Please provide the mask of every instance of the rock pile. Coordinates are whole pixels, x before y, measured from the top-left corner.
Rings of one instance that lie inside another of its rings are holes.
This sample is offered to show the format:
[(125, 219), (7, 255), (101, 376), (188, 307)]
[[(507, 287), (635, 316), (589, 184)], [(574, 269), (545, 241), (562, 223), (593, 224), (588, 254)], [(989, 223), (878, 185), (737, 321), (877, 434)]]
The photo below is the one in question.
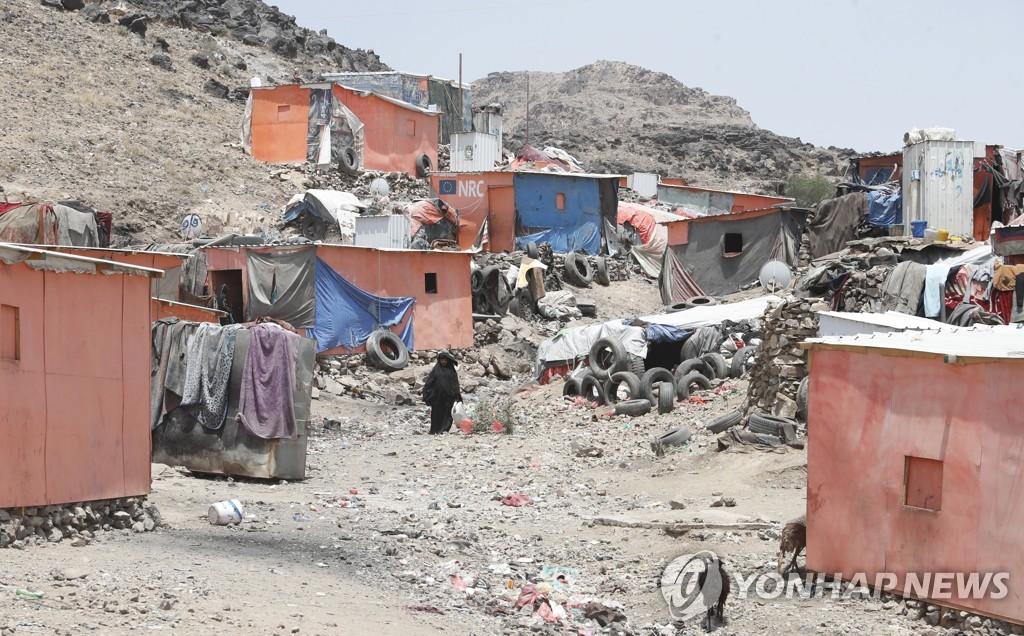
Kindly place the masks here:
[(325, 189), (349, 192), (362, 199), (371, 198), (370, 185), (376, 178), (383, 178), (390, 187), (389, 198), (393, 203), (431, 197), (429, 180), (420, 179), (401, 172), (386, 172), (366, 170), (355, 176), (344, 173), (338, 170), (332, 170), (325, 173), (319, 172), (315, 166), (308, 165), (304, 167), (306, 173), (302, 185), (308, 189)]
[(786, 417), (795, 417), (797, 408), (796, 403), (797, 390), (801, 380), (807, 375), (806, 352), (798, 348), (799, 344), (808, 338), (816, 336), (818, 331), (818, 320), (816, 312), (829, 309), (826, 304), (817, 299), (799, 299), (791, 296), (766, 311), (763, 323), (763, 340), (757, 351), (751, 375), (746, 411), (757, 410), (776, 414)]
[(0, 548), (9, 547), (22, 549), (33, 543), (59, 542), (65, 539), (73, 539), (72, 545), (78, 547), (86, 545), (101, 531), (120, 530), (130, 530), (134, 532), (145, 532), (154, 530), (162, 524), (161, 516), (156, 507), (148, 503), (144, 497), (124, 498), (53, 506), (0, 509)]

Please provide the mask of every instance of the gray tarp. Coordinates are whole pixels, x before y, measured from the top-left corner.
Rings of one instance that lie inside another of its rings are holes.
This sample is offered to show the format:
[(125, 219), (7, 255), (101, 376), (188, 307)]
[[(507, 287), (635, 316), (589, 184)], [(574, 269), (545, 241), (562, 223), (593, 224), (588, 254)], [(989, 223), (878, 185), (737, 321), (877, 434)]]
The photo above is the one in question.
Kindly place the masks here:
[(59, 204), (53, 204), (53, 211), (57, 219), (57, 235), (58, 245), (65, 245), (81, 247), (100, 247), (99, 232), (95, 215), (82, 212), (73, 208)]
[(927, 269), (924, 265), (912, 262), (902, 262), (891, 270), (882, 287), (882, 295), (878, 312), (894, 311), (906, 314), (916, 315), (921, 305)]
[(552, 338), (544, 340), (538, 347), (536, 374), (539, 376), (545, 366), (551, 363), (574, 362), (588, 356), (592, 345), (600, 338), (608, 337), (620, 342), (628, 353), (643, 358), (647, 357), (647, 345), (646, 334), (643, 328), (624, 325), (620, 319), (562, 331)]
[(810, 240), (811, 256), (815, 259), (841, 250), (847, 242), (856, 239), (856, 228), (868, 213), (868, 200), (865, 192), (857, 192), (824, 201), (820, 204), (814, 217), (807, 225)]
[[(792, 265), (796, 264), (804, 213), (798, 210), (782, 210), (747, 218), (728, 215), (693, 220), (689, 221), (688, 244), (669, 247), (696, 284), (709, 295), (723, 295), (739, 291), (742, 286), (756, 281), (763, 265), (770, 260), (777, 259)], [(725, 255), (725, 234), (739, 234), (742, 245), (742, 252)]]
[(270, 317), (284, 321), (297, 328), (310, 328), (314, 327), (315, 309), (315, 249), (310, 247), (279, 254), (258, 253), (251, 250), (247, 252), (248, 292), (246, 319), (250, 321), (260, 317)]

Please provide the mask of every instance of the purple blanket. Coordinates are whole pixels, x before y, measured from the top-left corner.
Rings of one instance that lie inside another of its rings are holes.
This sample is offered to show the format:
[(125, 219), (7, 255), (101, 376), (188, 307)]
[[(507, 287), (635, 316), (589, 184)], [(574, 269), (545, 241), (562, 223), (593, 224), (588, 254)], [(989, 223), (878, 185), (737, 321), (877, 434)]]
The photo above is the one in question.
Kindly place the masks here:
[(295, 356), (299, 336), (272, 324), (259, 324), (249, 328), (250, 340), (248, 353), (242, 375), (238, 412), (235, 420), (254, 435), (264, 439), (297, 438), (297, 429), (293, 406), (293, 393), (295, 382)]

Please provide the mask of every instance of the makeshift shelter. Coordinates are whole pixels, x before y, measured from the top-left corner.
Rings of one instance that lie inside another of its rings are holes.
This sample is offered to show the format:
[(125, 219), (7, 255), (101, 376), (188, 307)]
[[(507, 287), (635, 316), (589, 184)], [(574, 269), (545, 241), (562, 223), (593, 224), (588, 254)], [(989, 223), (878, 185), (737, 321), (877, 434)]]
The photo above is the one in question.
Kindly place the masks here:
[(772, 208), (740, 213), (690, 219), (681, 224), (679, 243), (668, 247), (662, 269), (661, 288), (662, 299), (665, 304), (671, 304), (685, 300), (690, 296), (688, 276), (707, 294), (722, 295), (738, 291), (742, 286), (756, 281), (761, 268), (769, 260), (780, 260), (792, 266), (796, 266), (805, 213), (801, 210), (786, 208)]
[[(882, 586), (898, 595), (1019, 623), (1024, 621), (1024, 597), (1017, 590), (1016, 574), (1024, 569), (1024, 555), (1019, 548), (1024, 513), (1019, 494), (1024, 485), (1021, 457), (1024, 435), (1020, 427), (1024, 396), (1013, 380), (1024, 372), (1024, 333), (1012, 327), (975, 327), (967, 330), (894, 333), (812, 339), (802, 346), (810, 351), (807, 480), (807, 569), (848, 579), (861, 572), (873, 586), (877, 573), (894, 573), (896, 580)], [(998, 572), (1011, 573), (1005, 598), (961, 593), (955, 580), (947, 597), (930, 582), (916, 586), (928, 572), (933, 580), (938, 573), (979, 573), (979, 578)]]
[(693, 186), (672, 184), (663, 179), (656, 189), (659, 202), (677, 206), (680, 211), (699, 216), (719, 215), (759, 210), (782, 204), (793, 203), (794, 199), (783, 197), (710, 189)]
[(347, 169), (368, 169), (417, 175), (425, 165), (431, 169), (437, 166), (438, 114), (395, 99), (338, 85), (324, 83), (305, 85), (294, 84), (252, 89), (243, 122), (243, 145), (254, 158), (273, 163), (311, 162), (323, 165), (344, 161)]
[(112, 214), (98, 212), (76, 201), (62, 201), (55, 203), (36, 202), (18, 203), (0, 203), (0, 242), (23, 244), (92, 247), (106, 247), (109, 243), (112, 221)]
[(150, 488), (149, 396), (151, 293), (150, 280), (162, 276), (161, 270), (23, 246), (0, 243), (0, 440), (0, 508), (59, 504), (146, 495)]
[(466, 252), (395, 250), (335, 245), (290, 246), (216, 247), (205, 249), (209, 286), (218, 289), (226, 283), (237, 323), (267, 316), (287, 322), (317, 340), (317, 353), (331, 354), (361, 351), (371, 332), (382, 327), (392, 328), (411, 349), (465, 348), (473, 345), (472, 304), (469, 273), (471, 254)]
[(608, 232), (614, 232), (617, 219), (618, 196), (617, 191), (619, 176), (577, 173), (507, 172), (484, 172), (480, 173), (446, 173), (431, 175), (432, 185), (443, 201), (459, 210), (461, 221), (460, 244), (465, 249), (472, 244), (480, 228), (486, 221), (489, 249), (493, 252), (507, 252), (524, 248), (530, 242), (549, 242), (555, 251), (561, 253), (578, 250), (591, 254), (607, 253)]
[[(474, 123), (471, 86), (454, 80), (397, 71), (381, 71), (377, 72), (342, 72), (321, 74), (324, 80), (338, 83), (356, 90), (371, 92), (407, 103), (420, 108), (439, 112), (438, 143), (448, 144), (450, 135), (470, 129)], [(500, 114), (497, 121), (500, 127)], [(489, 128), (482, 131), (490, 132)]]

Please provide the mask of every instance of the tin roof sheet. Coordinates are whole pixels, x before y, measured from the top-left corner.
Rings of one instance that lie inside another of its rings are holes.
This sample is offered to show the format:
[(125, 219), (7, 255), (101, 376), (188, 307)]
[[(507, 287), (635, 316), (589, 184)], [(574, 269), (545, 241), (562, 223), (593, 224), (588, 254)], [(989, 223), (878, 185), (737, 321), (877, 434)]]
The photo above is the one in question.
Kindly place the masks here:
[(1006, 326), (978, 326), (950, 331), (912, 331), (868, 334), (852, 336), (839, 336), (807, 339), (807, 348), (865, 348), (896, 351), (924, 353), (962, 358), (1024, 359), (1024, 325)]

